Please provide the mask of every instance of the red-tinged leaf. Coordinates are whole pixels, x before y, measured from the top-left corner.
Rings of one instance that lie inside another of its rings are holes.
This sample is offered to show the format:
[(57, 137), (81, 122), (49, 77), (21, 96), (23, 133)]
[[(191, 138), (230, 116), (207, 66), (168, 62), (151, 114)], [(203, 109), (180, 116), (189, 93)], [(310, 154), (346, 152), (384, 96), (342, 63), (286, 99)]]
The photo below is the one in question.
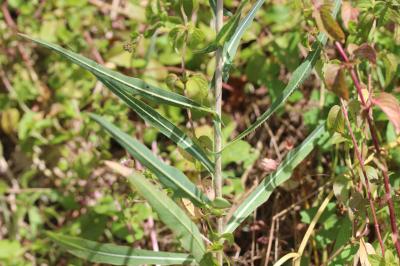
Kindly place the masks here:
[(345, 40), (345, 35), (343, 31), (338, 23), (332, 15), (331, 8), (333, 7), (329, 4), (325, 4), (320, 7), (320, 13), (319, 11), (320, 18), (322, 22), (323, 30), (333, 39), (340, 42), (344, 42)]
[(325, 83), (328, 89), (332, 91), (338, 96), (346, 100), (350, 99), (349, 98), (349, 91), (346, 80), (345, 75), (344, 69), (339, 65), (335, 64), (326, 64), (324, 68), (324, 75)]
[(382, 109), (382, 110), (388, 117), (390, 121), (394, 126), (398, 135), (400, 132), (400, 104), (397, 98), (391, 94), (383, 92), (382, 92), (372, 98), (372, 103)]
[(341, 111), (341, 110), (340, 106), (336, 105), (334, 105), (330, 110), (326, 121), (328, 130), (333, 133), (333, 132), (337, 132), (343, 134), (345, 129), (345, 122), (343, 114)]
[(371, 63), (376, 64), (376, 52), (374, 48), (368, 44), (366, 43), (365, 43), (361, 45), (354, 51), (354, 54), (355, 56), (360, 58), (364, 58), (370, 61)]
[(352, 6), (350, 2), (344, 2), (342, 3), (341, 12), (341, 17), (344, 25), (347, 30), (350, 21), (358, 22), (359, 11), (358, 9)]
[(335, 94), (340, 97), (346, 100), (349, 100), (349, 91), (346, 80), (345, 76), (345, 72), (344, 69), (340, 68), (338, 72), (332, 89)]
[(328, 88), (328, 89), (332, 89), (335, 82), (336, 77), (340, 68), (340, 66), (341, 65), (328, 63), (324, 67), (324, 77), (325, 83)]

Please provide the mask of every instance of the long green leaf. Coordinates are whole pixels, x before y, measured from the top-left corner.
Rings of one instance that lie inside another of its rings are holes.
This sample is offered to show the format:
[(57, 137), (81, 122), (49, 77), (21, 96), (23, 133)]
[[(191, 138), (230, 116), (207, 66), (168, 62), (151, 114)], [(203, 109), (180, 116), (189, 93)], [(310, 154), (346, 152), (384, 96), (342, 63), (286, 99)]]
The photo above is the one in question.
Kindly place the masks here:
[(118, 84), (108, 82), (99, 78), (100, 81), (106, 86), (115, 94), (120, 98), (130, 107), (143, 119), (159, 130), (160, 132), (173, 141), (180, 147), (190, 154), (196, 159), (200, 161), (207, 170), (212, 174), (214, 170), (214, 165), (200, 146), (186, 135), (185, 133), (161, 115), (151, 107), (139, 100), (133, 97), (122, 89), (119, 89)]
[(100, 263), (114, 265), (120, 265), (137, 266), (145, 264), (172, 265), (193, 264), (194, 258), (189, 254), (165, 252), (159, 252), (144, 250), (133, 249), (127, 246), (120, 246), (112, 244), (104, 244), (76, 237), (66, 236), (61, 234), (48, 232), (47, 235), (55, 242), (72, 254), (78, 257), (94, 263)]
[(233, 59), (237, 51), (238, 46), (239, 48), (241, 38), (252, 22), (257, 12), (261, 7), (266, 0), (258, 0), (253, 6), (249, 12), (240, 22), (231, 38), (224, 44), (223, 59), (224, 67), (223, 65), (224, 76), (224, 80), (227, 80), (229, 75), (229, 70), (232, 64)]
[(214, 41), (210, 43), (204, 48), (196, 52), (199, 53), (209, 53), (214, 51), (218, 49), (218, 47), (223, 47), (226, 42), (230, 40), (239, 24), (240, 19), (241, 15), (241, 12), (244, 6), (248, 1), (249, 0), (245, 0), (240, 3), (240, 5), (235, 14), (230, 18), (228, 22), (224, 24), (220, 31), (218, 32), (216, 37)]
[[(209, 0), (210, 7), (211, 7), (215, 16), (216, 13), (216, 0)], [(228, 10), (224, 8), (223, 10), (223, 14), (226, 16), (232, 16), (232, 13)]]
[(205, 246), (203, 242), (201, 234), (196, 225), (176, 203), (171, 199), (164, 192), (157, 188), (152, 184), (141, 174), (139, 172), (133, 171), (127, 175), (125, 170), (120, 165), (121, 169), (120, 173), (127, 177), (130, 182), (136, 189), (141, 196), (145, 198), (152, 207), (157, 213), (162, 222), (170, 228), (176, 235), (181, 242), (182, 247), (191, 253), (195, 258), (199, 263), (205, 253)]
[[(312, 46), (312, 50), (305, 60), (294, 72), (289, 82), (283, 91), (267, 110), (263, 114), (257, 118), (257, 120), (244, 131), (238, 135), (235, 139), (227, 145), (230, 145), (246, 136), (263, 124), (279, 107), (283, 105), (295, 89), (297, 89), (310, 74), (312, 69), (315, 65), (318, 59), (321, 52), (322, 48), (327, 42), (327, 37), (325, 33), (320, 33), (317, 38), (317, 40)], [(336, 0), (333, 12), (333, 15), (336, 16), (340, 6), (340, 0)]]
[(200, 105), (190, 99), (179, 94), (158, 88), (139, 79), (126, 76), (122, 74), (111, 70), (98, 64), (94, 61), (83, 56), (63, 48), (59, 46), (42, 40), (36, 39), (26, 35), (21, 34), (19, 35), (30, 40), (42, 46), (52, 50), (63, 56), (72, 62), (86, 69), (96, 76), (111, 83), (119, 85), (119, 88), (122, 88), (133, 95), (141, 96), (156, 103), (163, 103), (184, 108), (194, 109), (214, 114), (215, 112), (208, 108)]
[(288, 153), (285, 159), (274, 173), (264, 179), (262, 183), (239, 205), (228, 222), (224, 230), (224, 233), (231, 233), (255, 210), (262, 204), (268, 200), (274, 189), (291, 177), (293, 171), (297, 165), (303, 161), (306, 157), (314, 148), (316, 146), (319, 139), (325, 132), (325, 125), (320, 125), (304, 140), (300, 146)]
[(156, 156), (144, 145), (101, 117), (95, 114), (90, 114), (90, 116), (111, 134), (115, 140), (143, 165), (155, 174), (164, 186), (173, 190), (175, 196), (188, 198), (199, 207), (205, 204), (211, 204), (210, 199), (205, 195), (179, 170), (164, 163)]

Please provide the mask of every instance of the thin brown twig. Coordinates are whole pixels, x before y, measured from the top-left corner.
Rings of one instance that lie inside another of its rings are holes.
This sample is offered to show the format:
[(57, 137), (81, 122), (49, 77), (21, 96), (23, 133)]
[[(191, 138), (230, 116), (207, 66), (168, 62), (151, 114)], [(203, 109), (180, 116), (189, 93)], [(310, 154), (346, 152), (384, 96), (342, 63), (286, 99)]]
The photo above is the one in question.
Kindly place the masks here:
[[(376, 131), (373, 121), (371, 105), (367, 103), (362, 92), (362, 88), (354, 68), (351, 64), (348, 69), (355, 86), (362, 105), (367, 113), (366, 118), (369, 128), (371, 135), (372, 140), (376, 151), (376, 155), (381, 164), (380, 168), (383, 174), (384, 178), (384, 183), (385, 191), (387, 202), (389, 209), (389, 213), (392, 235), (392, 239), (395, 245), (396, 251), (400, 261), (400, 240), (398, 236), (398, 228), (396, 224), (396, 216), (393, 202), (391, 194), (391, 189), (387, 167), (385, 160), (381, 156), (381, 150)], [(342, 58), (346, 63), (351, 63), (347, 55), (342, 46), (339, 42), (335, 42), (335, 45), (338, 51)]]

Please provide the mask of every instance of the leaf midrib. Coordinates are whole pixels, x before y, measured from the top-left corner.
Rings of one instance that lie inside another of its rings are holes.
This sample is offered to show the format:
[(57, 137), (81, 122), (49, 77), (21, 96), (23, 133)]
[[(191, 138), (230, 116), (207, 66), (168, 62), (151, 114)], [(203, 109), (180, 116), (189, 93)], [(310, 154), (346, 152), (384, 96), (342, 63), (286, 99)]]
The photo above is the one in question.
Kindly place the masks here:
[[(259, 1), (256, 4), (244, 19), (243, 21), (244, 22), (240, 24), (238, 29), (237, 34), (236, 34), (231, 38), (233, 41), (234, 37), (243, 32), (243, 30), (245, 27), (247, 23), (250, 19), (250, 17), (254, 17), (252, 14), (257, 12), (259, 8), (254, 8), (258, 5), (262, 6), (261, 5), (266, 1), (265, 0)], [(229, 42), (228, 45), (227, 49), (227, 53), (230, 57), (230, 53), (229, 52), (232, 47), (236, 42)], [(231, 59), (229, 58), (228, 58), (229, 60)]]
[[(138, 109), (145, 113), (149, 116), (153, 118), (155, 120), (165, 129), (177, 138), (179, 139), (179, 143), (181, 141), (185, 143), (185, 144), (189, 149), (193, 151), (201, 157), (205, 157), (195, 149), (193, 147), (193, 141), (192, 143), (188, 143), (187, 140), (187, 136), (183, 136), (183, 137), (179, 135), (172, 130), (154, 116), (153, 116), (144, 109), (139, 105), (135, 103), (132, 99), (129, 99), (128, 95), (125, 94), (125, 97), (126, 95), (128, 99), (127, 100), (136, 105)], [(208, 165), (204, 165), (208, 168), (211, 167)], [(212, 171), (212, 169), (207, 169), (210, 171)], [(207, 163), (204, 164), (208, 164), (208, 161)], [(123, 93), (125, 92), (120, 92)]]
[[(163, 170), (163, 168), (159, 168), (157, 164), (152, 164), (148, 157), (144, 155), (144, 154), (134, 147), (127, 142), (122, 138), (120, 138), (122, 142), (126, 143), (125, 144), (133, 149), (150, 164), (159, 171), (165, 176), (173, 183), (177, 185), (179, 187), (199, 203), (201, 204), (205, 204), (204, 203), (201, 199), (200, 201), (198, 200), (196, 195), (194, 194), (193, 196), (193, 192), (189, 191), (183, 186), (181, 186), (179, 182), (176, 182), (174, 178)], [(166, 168), (171, 167), (168, 165), (164, 164), (165, 169)], [(160, 163), (164, 163), (162, 162), (160, 161)]]
[(137, 258), (138, 259), (150, 259), (155, 260), (153, 259), (160, 260), (171, 260), (182, 261), (184, 262), (188, 260), (193, 261), (193, 259), (189, 258), (190, 257), (186, 258), (182, 257), (180, 258), (174, 257), (176, 258), (166, 257), (154, 257), (135, 255), (124, 255), (113, 253), (109, 253), (102, 251), (98, 251), (94, 249), (90, 248), (85, 248), (77, 244), (61, 240), (54, 240), (64, 244), (65, 245), (82, 251), (88, 251), (92, 253), (98, 254), (106, 256), (122, 258), (127, 258), (127, 257), (131, 259)]
[[(77, 54), (78, 56), (74, 55), (70, 55), (66, 52), (65, 52), (63, 47), (53, 46), (39, 40), (21, 34), (21, 35), (30, 39), (60, 53), (66, 57), (74, 60), (78, 61), (86, 66), (91, 70), (106, 76), (109, 78), (116, 80), (129, 87), (133, 87), (137, 90), (149, 95), (153, 97), (162, 99), (167, 102), (172, 102), (178, 105), (182, 105), (188, 107), (188, 108), (193, 107), (199, 110), (202, 110), (207, 112), (212, 113), (212, 111), (205, 107), (198, 105), (193, 102), (187, 103), (188, 102), (177, 101), (172, 98), (167, 97), (158, 94), (154, 92), (143, 89), (136, 85), (127, 82), (119, 78), (115, 77), (101, 69), (97, 69), (92, 66), (84, 60), (83, 60), (78, 57), (82, 55)], [(131, 77), (127, 77), (127, 78), (135, 79)], [(189, 99), (185, 98), (184, 99), (189, 101)], [(72, 50), (71, 53), (75, 53)], [(85, 58), (87, 60), (91, 60), (86, 58)], [(151, 85), (146, 85), (149, 86)]]

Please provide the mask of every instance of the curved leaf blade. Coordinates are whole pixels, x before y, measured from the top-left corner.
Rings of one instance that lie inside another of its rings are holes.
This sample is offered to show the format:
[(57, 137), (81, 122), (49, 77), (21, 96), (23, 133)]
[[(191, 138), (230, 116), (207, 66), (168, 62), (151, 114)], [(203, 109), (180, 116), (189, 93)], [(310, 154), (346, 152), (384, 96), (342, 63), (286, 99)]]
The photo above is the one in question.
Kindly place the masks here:
[(143, 175), (138, 172), (122, 166), (117, 163), (111, 162), (107, 164), (127, 178), (132, 185), (143, 198), (145, 198), (152, 207), (157, 213), (162, 222), (170, 228), (176, 235), (181, 242), (183, 248), (190, 252), (199, 263), (205, 253), (205, 246), (203, 242), (201, 234), (196, 225), (177, 204), (162, 191), (149, 182)]
[[(210, 8), (211, 6), (214, 16), (216, 13), (216, 0), (209, 0)], [(223, 14), (226, 16), (232, 16), (232, 13), (228, 10), (224, 8), (223, 10)]]
[[(293, 91), (299, 87), (310, 74), (312, 69), (315, 65), (318, 59), (321, 52), (322, 48), (327, 42), (327, 37), (325, 33), (320, 33), (317, 38), (317, 40), (312, 46), (312, 50), (301, 65), (294, 71), (292, 76), (289, 82), (283, 91), (267, 110), (252, 124), (244, 131), (240, 133), (237, 137), (228, 144), (229, 145), (243, 138), (255, 130), (265, 122), (278, 108), (282, 106), (293, 92)], [(340, 6), (341, 1), (335, 0), (335, 6), (333, 11), (333, 15), (336, 16)]]
[(57, 53), (74, 63), (89, 71), (97, 77), (107, 81), (113, 84), (118, 84), (122, 88), (133, 95), (138, 95), (156, 103), (163, 103), (184, 108), (194, 109), (214, 114), (215, 112), (209, 108), (202, 106), (188, 98), (179, 94), (162, 89), (146, 83), (142, 80), (124, 75), (118, 72), (114, 71), (102, 66), (94, 61), (87, 58), (79, 54), (73, 52), (51, 43), (22, 34), (18, 34), (21, 36), (32, 41)]
[(48, 232), (47, 234), (52, 240), (75, 256), (91, 262), (108, 264), (113, 265), (120, 265), (137, 266), (145, 264), (171, 265), (182, 264), (193, 264), (194, 258), (189, 254), (166, 252), (157, 252), (153, 251), (132, 249), (131, 247), (111, 244), (104, 244), (76, 237), (67, 236), (56, 233)]
[(229, 40), (229, 41), (224, 44), (223, 58), (223, 62), (224, 80), (227, 80), (229, 75), (229, 71), (238, 48), (240, 44), (240, 40), (245, 32), (249, 27), (254, 19), (257, 12), (261, 7), (266, 0), (258, 0), (253, 6), (246, 16), (239, 23), (233, 35)]
[(212, 174), (214, 170), (214, 165), (200, 146), (190, 138), (181, 130), (161, 115), (151, 107), (145, 103), (133, 97), (126, 92), (117, 85), (119, 84), (113, 84), (99, 78), (99, 80), (128, 105), (132, 109), (144, 120), (159, 130), (160, 132), (173, 141), (180, 147), (190, 154), (196, 159), (200, 161), (205, 168)]
[(274, 173), (267, 178), (264, 179), (260, 185), (256, 187), (254, 191), (239, 205), (228, 222), (224, 230), (224, 233), (231, 233), (255, 210), (262, 204), (268, 200), (275, 188), (290, 178), (295, 167), (299, 165), (314, 148), (317, 144), (317, 142), (325, 132), (325, 125), (322, 124), (315, 129), (301, 144), (300, 146), (288, 153), (285, 159)]
[(176, 196), (190, 199), (195, 204), (198, 206), (202, 206), (211, 203), (210, 199), (204, 194), (179, 170), (164, 163), (156, 156), (144, 145), (138, 141), (122, 131), (120, 129), (96, 114), (89, 114), (91, 118), (101, 125), (113, 138), (144, 166), (154, 173), (165, 187), (171, 188)]

